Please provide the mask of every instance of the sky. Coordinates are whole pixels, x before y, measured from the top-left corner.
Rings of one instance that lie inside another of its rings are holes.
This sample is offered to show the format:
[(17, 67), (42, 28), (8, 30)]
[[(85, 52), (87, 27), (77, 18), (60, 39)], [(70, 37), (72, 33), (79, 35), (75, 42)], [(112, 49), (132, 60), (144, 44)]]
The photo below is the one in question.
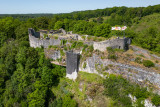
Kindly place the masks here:
[(145, 7), (151, 5), (155, 5), (160, 4), (160, 0), (0, 0), (0, 14), (21, 14), (38, 13), (67, 13), (75, 11), (87, 10), (102, 9), (109, 7), (119, 6), (136, 7)]

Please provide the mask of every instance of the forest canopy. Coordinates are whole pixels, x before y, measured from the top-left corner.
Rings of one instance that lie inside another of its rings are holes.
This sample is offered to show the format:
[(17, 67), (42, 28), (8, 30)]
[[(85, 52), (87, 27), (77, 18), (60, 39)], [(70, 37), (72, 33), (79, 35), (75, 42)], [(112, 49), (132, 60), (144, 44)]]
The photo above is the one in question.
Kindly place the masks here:
[[(42, 48), (36, 48), (36, 49), (29, 47), (28, 34), (28, 28), (32, 28), (37, 31), (41, 29), (46, 29), (50, 30), (52, 29), (56, 30), (62, 28), (68, 31), (73, 31), (74, 33), (92, 35), (92, 36), (109, 38), (113, 36), (124, 36), (131, 38), (134, 45), (138, 45), (144, 48), (154, 52), (160, 52), (160, 32), (158, 29), (160, 22), (159, 16), (160, 10), (160, 5), (156, 5), (154, 6), (130, 8), (132, 7), (117, 7), (102, 9), (82, 11), (63, 14), (49, 14), (15, 15), (0, 15), (0, 106), (28, 106), (32, 107), (37, 106), (51, 106), (56, 105), (63, 106), (77, 106), (76, 100), (72, 99), (73, 95), (69, 93), (64, 95), (63, 98), (59, 97), (53, 95), (51, 91), (51, 87), (56, 87), (59, 82), (59, 79), (65, 75), (65, 68), (63, 67), (51, 64), (49, 59), (46, 59)], [(111, 27), (117, 25), (122, 26), (126, 25), (128, 27), (125, 32), (121, 31), (111, 31)], [(155, 20), (157, 24), (155, 27), (152, 23), (149, 27), (142, 30), (139, 27), (138, 31), (137, 29), (140, 24), (145, 25), (151, 21), (154, 21), (155, 17), (159, 17)], [(157, 105), (159, 105), (158, 101), (155, 101)], [(105, 81), (110, 81), (109, 79)], [(112, 90), (107, 90), (108, 92)], [(116, 81), (116, 78), (113, 79)], [(106, 87), (110, 87), (106, 85)]]

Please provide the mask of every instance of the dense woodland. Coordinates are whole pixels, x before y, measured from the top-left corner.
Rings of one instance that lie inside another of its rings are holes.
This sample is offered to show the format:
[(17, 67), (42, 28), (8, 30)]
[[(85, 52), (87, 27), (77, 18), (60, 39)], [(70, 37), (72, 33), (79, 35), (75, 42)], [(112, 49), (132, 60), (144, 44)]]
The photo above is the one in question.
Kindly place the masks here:
[[(56, 96), (51, 92), (51, 87), (55, 87), (59, 84), (59, 79), (65, 75), (65, 68), (51, 64), (49, 59), (46, 59), (44, 55), (43, 49), (36, 48), (36, 49), (29, 47), (28, 34), (28, 28), (33, 28), (37, 31), (41, 29), (58, 29), (63, 28), (67, 31), (73, 31), (74, 33), (91, 35), (99, 37), (103, 37), (108, 38), (116, 35), (119, 36), (124, 36), (132, 38), (133, 44), (138, 45), (142, 47), (151, 51), (159, 53), (160, 51), (160, 34), (159, 30), (160, 20), (158, 17), (156, 20), (158, 25), (152, 25), (152, 24), (145, 29), (135, 31), (135, 27), (144, 22), (146, 23), (152, 20), (159, 15), (160, 11), (160, 5), (154, 5), (156, 6), (140, 7), (135, 8), (121, 7), (116, 7), (103, 9), (82, 11), (63, 14), (58, 14), (50, 15), (52, 14), (29, 15), (0, 15), (0, 106), (4, 106), (8, 107), (15, 106), (15, 107), (22, 106), (28, 106), (32, 107), (37, 106), (48, 106), (52, 107), (57, 106), (59, 107), (64, 106), (77, 106), (76, 100), (72, 99), (73, 94), (66, 94), (62, 97)], [(119, 31), (111, 31), (111, 27), (117, 25), (122, 26), (126, 25), (128, 27), (125, 32)], [(159, 98), (158, 96), (155, 104), (159, 105)], [(147, 17), (151, 15), (154, 17)], [(105, 81), (110, 81), (109, 79)], [(106, 87), (110, 86), (105, 85)], [(112, 96), (113, 98), (116, 96)]]

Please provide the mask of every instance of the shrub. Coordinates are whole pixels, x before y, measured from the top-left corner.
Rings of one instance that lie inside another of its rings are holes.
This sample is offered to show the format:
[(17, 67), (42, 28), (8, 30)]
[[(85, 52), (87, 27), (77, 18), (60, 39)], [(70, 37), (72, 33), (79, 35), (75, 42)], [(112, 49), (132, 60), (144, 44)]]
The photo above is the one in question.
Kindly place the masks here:
[(83, 67), (85, 69), (87, 64), (85, 63), (87, 62), (84, 62)]
[(108, 67), (113, 67), (113, 65), (111, 64), (109, 64)]
[(117, 60), (118, 57), (114, 54), (109, 54), (108, 57), (108, 59), (112, 59)]
[(151, 100), (154, 105), (156, 106), (160, 106), (160, 96), (158, 95), (154, 95), (154, 96)]
[(67, 40), (61, 40), (61, 45), (65, 45), (67, 42)]
[(86, 36), (81, 36), (84, 41), (86, 38)]
[(147, 88), (144, 88), (136, 87), (133, 93), (134, 97), (135, 95), (137, 99), (138, 97), (138, 99), (141, 98), (148, 98), (149, 96), (149, 91), (148, 93)]
[(54, 39), (58, 39), (58, 36), (55, 36)]
[(88, 35), (87, 40), (90, 41), (92, 37), (90, 35), (89, 37)]
[(98, 38), (98, 41), (102, 41), (103, 39), (102, 38)]
[(93, 37), (93, 41), (96, 41), (97, 39), (97, 37)]
[(68, 50), (66, 46), (65, 45), (64, 49), (66, 52)]
[(105, 89), (104, 94), (107, 94), (105, 95), (109, 96), (116, 101), (116, 105), (120, 105), (119, 104), (126, 107), (127, 105), (127, 107), (132, 105), (131, 100), (127, 95), (129, 94), (126, 93), (127, 87), (128, 89), (129, 82), (126, 80), (119, 76), (114, 76), (116, 75), (111, 74), (108, 79), (107, 77), (104, 81), (104, 85)]
[(64, 50), (60, 50), (61, 57), (62, 56), (64, 56), (66, 54), (62, 51)]
[(136, 57), (135, 62), (139, 63), (143, 63), (142, 62), (140, 57)]
[(48, 49), (49, 48), (52, 48), (57, 49), (59, 47), (55, 45), (49, 45)]
[(111, 51), (113, 54), (114, 51), (111, 47), (107, 47), (107, 51), (110, 53)]
[(88, 47), (89, 51), (89, 52), (93, 52), (94, 48), (93, 49), (93, 45), (92, 45)]
[(77, 42), (76, 47), (76, 48), (80, 49), (78, 48), (83, 47), (84, 43), (83, 45), (83, 42)]
[(85, 50), (88, 46), (86, 43), (84, 46), (83, 44), (83, 48), (82, 50), (84, 53)]
[(46, 34), (44, 34), (44, 38), (48, 37), (48, 35)]
[(71, 98), (74, 96), (72, 96), (67, 94), (65, 95), (64, 95), (62, 99), (63, 101), (62, 107), (77, 107), (77, 104), (75, 100)]
[(75, 48), (77, 44), (77, 43), (78, 42), (74, 41), (71, 46), (71, 49)]
[(143, 65), (146, 67), (154, 67), (155, 65), (152, 61), (148, 60), (143, 60)]
[(101, 70), (104, 71), (109, 69), (108, 66), (106, 66)]
[(156, 59), (155, 63), (159, 63), (158, 59), (157, 61)]

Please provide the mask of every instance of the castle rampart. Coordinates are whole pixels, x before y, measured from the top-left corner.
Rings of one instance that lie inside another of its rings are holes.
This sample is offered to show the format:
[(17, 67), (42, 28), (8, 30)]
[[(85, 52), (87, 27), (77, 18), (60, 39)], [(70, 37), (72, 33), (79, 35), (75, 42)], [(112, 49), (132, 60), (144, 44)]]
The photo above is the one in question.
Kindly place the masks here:
[(53, 45), (60, 45), (61, 41), (58, 39), (47, 38), (45, 39), (40, 39), (40, 33), (39, 32), (35, 32), (34, 29), (30, 28), (29, 31), (29, 36), (30, 46), (36, 48), (36, 47), (40, 47), (43, 46), (44, 48), (48, 48), (48, 46)]
[[(65, 35), (65, 36), (60, 36), (59, 35), (58, 39), (54, 39), (50, 38), (49, 37), (44, 39), (40, 39), (40, 34), (39, 32), (35, 32), (34, 29), (30, 28), (29, 31), (29, 36), (30, 46), (36, 48), (36, 47), (40, 47), (43, 46), (44, 48), (48, 48), (48, 46), (53, 45), (60, 45), (62, 39), (67, 39), (78, 40), (82, 40), (81, 36), (76, 34), (72, 34), (72, 36), (70, 35), (71, 36), (66, 36), (67, 35), (66, 34), (65, 30), (61, 29), (59, 31)], [(92, 45), (92, 43), (95, 51), (96, 49), (101, 51), (105, 51), (107, 47), (109, 47), (121, 49), (128, 50), (129, 48), (130, 42), (131, 44), (131, 39), (129, 38), (121, 38), (117, 37), (119, 38), (104, 41), (100, 42), (89, 41), (85, 41), (84, 44)], [(52, 32), (56, 33), (55, 31)]]
[(122, 39), (118, 38), (116, 39), (108, 40), (100, 42), (94, 42), (93, 45), (95, 51), (96, 49), (101, 51), (105, 51), (107, 47), (109, 47), (121, 49), (128, 50), (129, 48), (129, 44), (130, 46), (131, 40), (128, 38), (124, 38)]

